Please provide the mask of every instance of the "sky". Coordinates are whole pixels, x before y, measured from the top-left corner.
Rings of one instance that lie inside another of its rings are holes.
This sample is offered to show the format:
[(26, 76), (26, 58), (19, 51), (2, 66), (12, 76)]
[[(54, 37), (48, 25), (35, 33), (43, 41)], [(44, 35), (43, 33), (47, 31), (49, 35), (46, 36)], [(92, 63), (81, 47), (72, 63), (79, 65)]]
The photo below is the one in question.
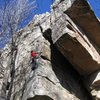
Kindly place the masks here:
[[(36, 14), (41, 14), (46, 12), (50, 12), (50, 6), (53, 2), (55, 0), (35, 0), (36, 2), (36, 6), (37, 6), (35, 11), (33, 12)], [(86, 0), (89, 1), (89, 2), (92, 7), (92, 8), (94, 11), (96, 15), (96, 16), (100, 18), (100, 0)], [(26, 25), (33, 17), (34, 16), (30, 16), (26, 22), (23, 24)], [(4, 2), (5, 1), (7, 0), (0, 0), (0, 7)], [(31, 1), (33, 0), (29, 0)]]
[[(53, 2), (55, 0), (36, 0), (37, 9), (36, 14), (39, 14), (44, 13), (48, 11), (49, 13), (50, 9), (50, 6)], [(100, 0), (86, 0), (89, 1), (93, 9), (98, 17), (100, 17)], [(5, 0), (0, 0), (0, 5), (2, 5)]]
[(96, 16), (100, 18), (100, 0), (88, 0), (90, 4), (96, 15)]
[(39, 14), (47, 12), (47, 11), (50, 12), (50, 6), (53, 2), (53, 0), (36, 0), (37, 8), (37, 12), (35, 13)]
[[(41, 14), (46, 12), (50, 12), (50, 6), (53, 2), (55, 0), (36, 0), (36, 4), (35, 2), (36, 6), (35, 12), (34, 10), (32, 15), (31, 13), (29, 17), (28, 17), (26, 21), (22, 22), (21, 27), (21, 28), (25, 26), (33, 19), (33, 15), (37, 14)], [(5, 37), (1, 39), (0, 42), (0, 48), (3, 48), (4, 46), (8, 41), (4, 41), (8, 39), (5, 39)], [(0, 0), (0, 6), (1, 8), (4, 3), (4, 1), (7, 1), (5, 0)], [(31, 1), (33, 0), (29, 0)]]
[[(35, 11), (35, 14), (41, 14), (46, 12), (50, 12), (50, 6), (53, 2), (55, 0), (36, 0), (36, 5), (37, 7)], [(88, 0), (97, 17), (99, 17), (100, 19), (100, 0)], [(30, 16), (26, 22), (26, 23), (23, 24), (26, 25), (33, 17), (34, 16)], [(0, 7), (2, 5), (5, 0), (0, 0)], [(0, 44), (0, 47), (1, 49), (4, 45), (5, 44)]]
[[(50, 6), (53, 2), (53, 0), (36, 0), (37, 5), (38, 3), (38, 8), (36, 13), (38, 14), (41, 13), (45, 13), (46, 11), (50, 11)], [(100, 18), (100, 0), (86, 0), (89, 1), (90, 4), (96, 15), (96, 16)]]
[(32, 16), (29, 16), (27, 20), (23, 23), (22, 27), (23, 27), (32, 20), (34, 15), (39, 14), (45, 13), (46, 12), (50, 12), (51, 8), (50, 10), (50, 7), (52, 4), (54, 0), (34, 0), (36, 1), (35, 6), (36, 4), (36, 9), (32, 12), (34, 12)]

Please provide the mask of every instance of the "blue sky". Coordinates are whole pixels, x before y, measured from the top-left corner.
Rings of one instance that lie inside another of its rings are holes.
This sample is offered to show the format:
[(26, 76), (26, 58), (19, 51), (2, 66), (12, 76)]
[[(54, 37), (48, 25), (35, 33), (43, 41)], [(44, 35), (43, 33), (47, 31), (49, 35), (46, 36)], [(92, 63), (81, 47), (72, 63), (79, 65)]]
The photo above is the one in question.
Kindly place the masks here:
[(50, 11), (50, 6), (53, 2), (53, 0), (36, 0), (37, 8), (37, 13), (36, 11), (37, 14), (44, 13), (48, 11)]
[[(35, 14), (41, 14), (47, 12), (47, 11), (50, 12), (50, 6), (53, 2), (55, 0), (36, 0), (36, 3), (37, 9), (35, 10)], [(96, 16), (100, 18), (100, 0), (88, 0), (90, 3), (96, 15)], [(33, 18), (32, 14), (24, 24), (25, 26), (26, 24), (27, 23)], [(5, 0), (0, 0), (0, 8), (1, 6)], [(4, 45), (4, 43), (2, 43), (2, 45), (0, 41), (0, 47), (1, 49)]]
[(96, 16), (100, 18), (100, 0), (87, 0), (89, 1), (91, 6), (92, 6), (92, 8), (94, 11), (96, 15)]
[[(45, 11), (50, 11), (50, 5), (52, 4), (53, 0), (36, 0), (36, 2), (38, 6), (37, 13), (36, 11), (37, 14), (47, 12)], [(100, 19), (100, 0), (86, 0), (89, 1), (90, 5), (91, 3), (92, 8), (94, 11), (97, 17), (98, 16)]]
[(31, 17), (30, 15), (27, 20), (25, 20), (27, 21), (23, 23), (25, 24), (21, 25), (24, 27), (29, 21), (30, 23), (31, 18), (32, 20), (33, 18), (34, 13), (37, 14), (41, 14), (46, 12), (50, 12), (50, 7), (54, 0), (34, 0), (36, 1), (35, 5), (36, 3), (36, 7), (35, 11), (33, 11), (33, 16), (31, 13)]
[[(47, 12), (47, 11), (50, 12), (50, 6), (53, 2), (55, 0), (36, 0), (36, 5), (37, 7), (34, 13), (37, 14), (41, 14)], [(94, 11), (96, 15), (96, 16), (100, 18), (100, 0), (88, 0), (90, 3), (92, 7), (92, 8)], [(25, 23), (25, 24), (29, 22), (33, 17), (32, 14)], [(7, 1), (5, 0), (0, 0), (0, 8), (1, 6), (2, 5), (4, 1)], [(30, 0), (30, 1), (31, 1), (32, 0)]]
[[(53, 2), (53, 0), (36, 0), (36, 6), (37, 6), (34, 12), (33, 11), (33, 15), (32, 12), (29, 17), (28, 17), (26, 21), (25, 19), (25, 21), (21, 23), (21, 27), (23, 27), (27, 25), (27, 23), (29, 23), (33, 17), (34, 13), (37, 14), (41, 14), (47, 12), (47, 11), (50, 12), (50, 6)], [(4, 38), (2, 40), (1, 38), (0, 44), (0, 48), (4, 47), (4, 45), (9, 41), (4, 41), (8, 39)], [(3, 2), (7, 0), (0, 0), (0, 7), (5, 3)], [(33, 0), (29, 0), (31, 1)]]
[[(53, 2), (55, 0), (36, 0), (37, 9), (36, 14), (45, 13), (46, 11), (50, 11), (50, 6)], [(100, 17), (100, 0), (86, 0), (89, 1), (93, 9), (98, 17)], [(4, 1), (7, 1), (5, 0), (0, 0), (0, 7), (2, 5)]]

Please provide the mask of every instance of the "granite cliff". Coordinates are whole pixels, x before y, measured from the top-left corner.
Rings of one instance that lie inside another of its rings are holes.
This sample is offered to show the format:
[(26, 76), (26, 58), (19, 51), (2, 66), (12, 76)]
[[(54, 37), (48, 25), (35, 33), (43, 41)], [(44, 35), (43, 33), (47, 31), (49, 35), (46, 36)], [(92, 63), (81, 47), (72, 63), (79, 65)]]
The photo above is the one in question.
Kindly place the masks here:
[[(17, 48), (12, 55), (11, 47), (11, 43), (7, 44), (4, 49), (0, 50), (0, 100), (8, 100), (9, 95), (11, 100), (100, 100), (100, 71), (99, 73), (100, 67), (100, 54), (99, 56), (100, 50), (100, 39), (99, 35), (100, 31), (100, 23), (91, 8), (89, 4), (86, 0), (59, 0), (53, 4), (52, 7), (51, 13), (46, 13), (41, 15), (37, 15), (29, 25), (22, 29), (17, 33), (13, 36), (16, 40), (15, 44)], [(31, 69), (32, 65), (31, 64), (31, 50), (33, 50), (40, 53), (42, 55), (38, 59), (38, 67), (34, 70)], [(11, 64), (13, 64), (15, 69), (12, 74), (11, 68)], [(14, 63), (11, 63), (11, 59), (13, 59)], [(9, 89), (8, 87), (9, 84)]]

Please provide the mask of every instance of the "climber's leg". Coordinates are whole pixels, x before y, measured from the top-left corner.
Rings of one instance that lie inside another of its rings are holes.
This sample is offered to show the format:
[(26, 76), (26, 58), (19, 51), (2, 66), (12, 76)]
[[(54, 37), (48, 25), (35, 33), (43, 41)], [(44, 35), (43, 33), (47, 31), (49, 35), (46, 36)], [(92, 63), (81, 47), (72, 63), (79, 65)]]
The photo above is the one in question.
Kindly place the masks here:
[(38, 66), (36, 62), (35, 62), (32, 63), (32, 68), (30, 69), (35, 70)]
[(6, 90), (9, 90), (10, 84), (10, 82), (7, 82)]
[(10, 77), (11, 77), (15, 74), (15, 70), (12, 68), (10, 73)]

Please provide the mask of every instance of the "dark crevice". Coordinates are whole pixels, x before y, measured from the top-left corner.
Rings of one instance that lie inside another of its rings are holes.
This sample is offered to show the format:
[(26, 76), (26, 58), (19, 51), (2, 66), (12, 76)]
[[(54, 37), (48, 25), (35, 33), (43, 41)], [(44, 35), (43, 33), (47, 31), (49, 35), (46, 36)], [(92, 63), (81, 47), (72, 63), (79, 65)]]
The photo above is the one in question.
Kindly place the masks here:
[(59, 80), (61, 85), (72, 94), (73, 94), (81, 100), (92, 100), (92, 96), (91, 95), (85, 87), (84, 83), (83, 85), (83, 80), (81, 79), (83, 79), (81, 75), (75, 70), (71, 64), (61, 53), (56, 46), (56, 45), (53, 44), (51, 37), (51, 33), (52, 33), (51, 29), (46, 30), (43, 34), (43, 35), (47, 41), (48, 40), (51, 44), (51, 58), (52, 68), (54, 71), (56, 75)]
[(76, 32), (73, 27), (69, 24), (68, 23), (67, 28), (73, 31), (74, 32)]
[(37, 95), (31, 98), (26, 99), (28, 100), (54, 100), (50, 97), (45, 95)]

